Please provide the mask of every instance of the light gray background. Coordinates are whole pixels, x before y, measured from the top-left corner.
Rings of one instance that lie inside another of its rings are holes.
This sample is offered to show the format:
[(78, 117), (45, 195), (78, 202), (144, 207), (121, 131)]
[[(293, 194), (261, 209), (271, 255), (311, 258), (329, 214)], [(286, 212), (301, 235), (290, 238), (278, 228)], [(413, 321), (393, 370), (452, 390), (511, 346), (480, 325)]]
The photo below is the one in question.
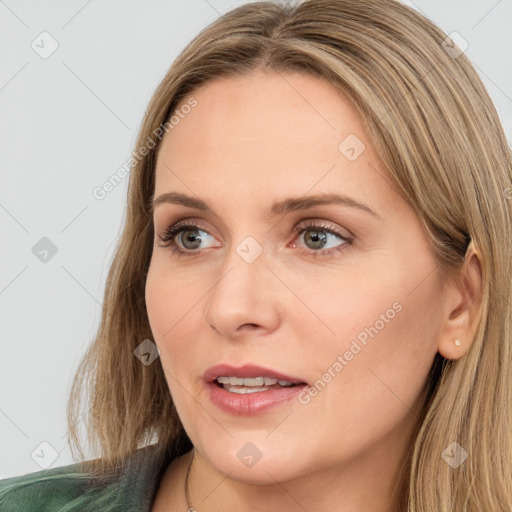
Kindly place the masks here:
[[(246, 1), (208, 0), (100, 0), (32, 1), (0, 0), (0, 90), (1, 120), (0, 155), (1, 161), (0, 214), (2, 237), (0, 267), (1, 348), (0, 369), (0, 479), (73, 463), (66, 437), (65, 406), (73, 372), (99, 324), (105, 280), (124, 216), (127, 178), (101, 201), (91, 195), (94, 188), (101, 185), (130, 157), (144, 111), (152, 93), (179, 52), (201, 29), (221, 14)], [(455, 30), (470, 44), (466, 52), (476, 67), (497, 107), (508, 138), (512, 139), (512, 30), (512, 0), (418, 0), (404, 1), (439, 25), (448, 34)], [(33, 246), (45, 236), (57, 247), (57, 253), (44, 264), (32, 252)], [(49, 39), (42, 43), (38, 37), (45, 30), (59, 43), (56, 51), (44, 60), (31, 48), (32, 41), (49, 49)]]

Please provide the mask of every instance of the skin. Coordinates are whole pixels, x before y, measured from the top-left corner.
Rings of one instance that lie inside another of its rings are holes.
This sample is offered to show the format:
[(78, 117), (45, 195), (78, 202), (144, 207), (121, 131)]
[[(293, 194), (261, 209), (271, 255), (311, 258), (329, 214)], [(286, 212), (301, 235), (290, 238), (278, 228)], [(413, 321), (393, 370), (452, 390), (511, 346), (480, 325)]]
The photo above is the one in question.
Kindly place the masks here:
[[(479, 321), (480, 265), (476, 254), (467, 255), (465, 266), (469, 275), (463, 286), (439, 277), (427, 237), (414, 210), (399, 196), (348, 100), (327, 82), (298, 72), (280, 74), (259, 70), (253, 75), (213, 80), (192, 93), (198, 104), (165, 136), (157, 159), (155, 197), (172, 190), (203, 199), (215, 213), (207, 213), (181, 205), (159, 204), (154, 211), (155, 243), (146, 285), (147, 313), (172, 397), (195, 449), (170, 465), (160, 485), (153, 511), (186, 510), (183, 478), (194, 451), (194, 461), (190, 475), (191, 504), (199, 511), (236, 510), (240, 511), (319, 510), (390, 512), (396, 507), (393, 489), (426, 393), (427, 377), (437, 351), (452, 359), (466, 354)], [(397, 303), (402, 307), (354, 357), (306, 405), (294, 400), (259, 416), (239, 417), (223, 412), (208, 400), (201, 377), (206, 369), (221, 362), (259, 364), (315, 382), (349, 349), (353, 340)], [(272, 218), (266, 212), (274, 201), (325, 192), (343, 194), (369, 206), (378, 216), (347, 206), (331, 204)], [(163, 246), (159, 236), (170, 224), (187, 219), (200, 225), (202, 239), (199, 249), (185, 237), (173, 240), (184, 250), (199, 253), (196, 257), (178, 256)], [(342, 251), (323, 256), (313, 254), (342, 245), (344, 241), (329, 233), (324, 250), (293, 228), (314, 219), (353, 239)], [(366, 149), (352, 162), (337, 147), (348, 134), (356, 134)], [(249, 264), (235, 250), (248, 235), (257, 240), (264, 252)], [(246, 442), (252, 442), (263, 455), (253, 467), (245, 467), (236, 454)], [(462, 339), (461, 347), (453, 343), (454, 337)]]

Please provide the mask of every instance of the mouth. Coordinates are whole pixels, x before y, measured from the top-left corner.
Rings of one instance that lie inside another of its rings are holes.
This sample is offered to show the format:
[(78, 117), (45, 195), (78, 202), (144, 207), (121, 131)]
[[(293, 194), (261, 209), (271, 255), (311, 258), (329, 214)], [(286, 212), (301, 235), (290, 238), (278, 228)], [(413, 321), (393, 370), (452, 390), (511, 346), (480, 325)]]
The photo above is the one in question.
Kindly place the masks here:
[(286, 387), (291, 387), (299, 385), (308, 384), (304, 379), (279, 372), (275, 370), (251, 364), (247, 364), (238, 368), (227, 364), (221, 364), (210, 368), (202, 376), (207, 383), (213, 383), (229, 391), (236, 392), (253, 392)]
[(264, 412), (292, 399), (309, 384), (304, 379), (285, 374), (271, 369), (253, 365), (246, 365), (237, 368), (230, 365), (222, 364), (210, 368), (203, 374), (203, 378), (210, 392), (211, 401), (223, 410), (232, 414), (247, 416)]
[(265, 391), (272, 389), (278, 389), (295, 386), (298, 384), (285, 380), (280, 380), (269, 377), (241, 378), (237, 377), (221, 376), (214, 380), (213, 382), (227, 391), (241, 394)]

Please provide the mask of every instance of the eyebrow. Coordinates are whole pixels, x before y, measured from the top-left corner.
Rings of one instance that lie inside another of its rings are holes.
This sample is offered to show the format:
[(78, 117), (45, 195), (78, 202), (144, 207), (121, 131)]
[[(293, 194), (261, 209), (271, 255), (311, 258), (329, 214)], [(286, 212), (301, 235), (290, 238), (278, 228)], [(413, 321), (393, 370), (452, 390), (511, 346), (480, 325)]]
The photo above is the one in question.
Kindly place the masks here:
[[(282, 215), (294, 211), (306, 210), (318, 206), (336, 204), (355, 208), (368, 213), (380, 219), (380, 216), (369, 207), (349, 197), (332, 193), (330, 194), (321, 194), (299, 198), (290, 198), (274, 203), (270, 210), (270, 215), (275, 216)], [(203, 200), (177, 192), (168, 192), (159, 196), (152, 201), (151, 212), (152, 214), (156, 207), (164, 203), (171, 204), (175, 204), (197, 209), (206, 212), (212, 212), (212, 209)]]

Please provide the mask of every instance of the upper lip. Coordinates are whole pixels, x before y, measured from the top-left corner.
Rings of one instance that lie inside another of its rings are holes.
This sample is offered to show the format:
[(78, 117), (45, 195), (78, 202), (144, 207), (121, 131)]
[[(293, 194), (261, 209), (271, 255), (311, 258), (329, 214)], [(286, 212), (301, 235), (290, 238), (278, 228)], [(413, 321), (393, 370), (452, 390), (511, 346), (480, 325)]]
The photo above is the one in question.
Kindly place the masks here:
[(203, 374), (203, 378), (207, 383), (211, 383), (220, 376), (224, 376), (246, 378), (269, 377), (290, 382), (294, 384), (298, 384), (307, 383), (304, 379), (279, 372), (272, 369), (252, 364), (248, 364), (238, 367), (233, 366), (229, 364), (218, 364), (206, 370)]

